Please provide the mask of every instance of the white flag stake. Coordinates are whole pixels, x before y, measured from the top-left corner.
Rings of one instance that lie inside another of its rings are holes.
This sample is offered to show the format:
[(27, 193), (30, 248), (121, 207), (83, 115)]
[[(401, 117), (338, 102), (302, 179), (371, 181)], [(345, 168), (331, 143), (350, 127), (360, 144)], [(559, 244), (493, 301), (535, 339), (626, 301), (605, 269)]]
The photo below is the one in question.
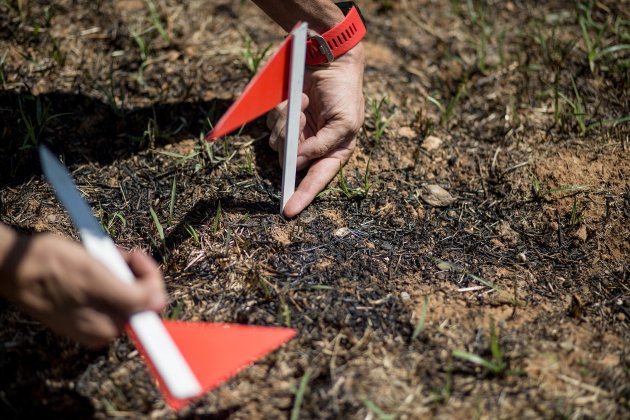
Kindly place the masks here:
[(305, 61), (307, 34), (307, 23), (303, 23), (291, 32), (292, 37), (289, 88), (287, 119), (284, 146), (283, 171), (282, 181), (281, 202), (280, 212), (282, 214), (287, 203), (293, 194), (295, 190), (297, 154), (300, 130), (300, 122), (302, 95), (305, 67)]

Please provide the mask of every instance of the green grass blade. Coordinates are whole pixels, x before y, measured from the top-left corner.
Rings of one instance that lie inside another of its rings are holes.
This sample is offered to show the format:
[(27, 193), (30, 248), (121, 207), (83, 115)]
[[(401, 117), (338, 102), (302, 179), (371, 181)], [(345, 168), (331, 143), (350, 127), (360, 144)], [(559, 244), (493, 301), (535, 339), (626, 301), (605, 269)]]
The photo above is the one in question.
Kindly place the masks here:
[(490, 347), (491, 353), (493, 357), (494, 362), (499, 365), (503, 365), (503, 352), (500, 347), (499, 338), (496, 329), (495, 323), (493, 319), (491, 319), (490, 324)]
[(176, 175), (173, 179), (172, 187), (171, 192), (169, 206), (169, 221), (172, 221), (172, 219), (174, 208), (176, 193), (176, 182), (177, 178)]
[(150, 213), (159, 235), (161, 241), (164, 242), (165, 238), (163, 228), (153, 208), (151, 206), (150, 211)]
[(222, 210), (221, 207), (221, 203), (222, 202), (218, 201), (217, 209), (215, 214), (213, 226), (213, 233), (217, 233), (219, 229), (219, 225), (220, 223)]
[(290, 419), (293, 420), (298, 420), (300, 417), (301, 404), (302, 404), (309, 380), (311, 375), (310, 371), (306, 371), (302, 378), (301, 378), (299, 386), (295, 394), (295, 397)]
[(500, 373), (501, 369), (494, 363), (490, 362), (475, 354), (460, 350), (456, 350), (452, 352), (453, 356), (469, 362), (483, 367), (494, 373)]
[(425, 322), (427, 314), (428, 308), (428, 297), (426, 294), (423, 299), (423, 305), (422, 305), (420, 317), (415, 327), (411, 337), (412, 341), (416, 339), (421, 333), (424, 329)]
[(364, 399), (363, 402), (367, 409), (371, 412), (376, 415), (376, 417), (380, 420), (393, 420), (397, 417), (395, 415), (386, 413), (379, 407), (371, 401), (367, 399)]
[(602, 50), (597, 53), (597, 58), (601, 58), (606, 55), (615, 53), (616, 52), (630, 49), (630, 44), (620, 44), (612, 46), (606, 48)]

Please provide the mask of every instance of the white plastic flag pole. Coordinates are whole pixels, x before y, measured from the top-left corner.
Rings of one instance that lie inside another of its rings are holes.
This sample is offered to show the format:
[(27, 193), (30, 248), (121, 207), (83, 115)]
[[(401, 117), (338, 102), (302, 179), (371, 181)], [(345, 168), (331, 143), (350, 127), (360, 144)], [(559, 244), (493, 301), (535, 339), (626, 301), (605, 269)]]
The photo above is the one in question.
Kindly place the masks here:
[(302, 23), (297, 28), (292, 31), (292, 37), (288, 103), (287, 120), (284, 145), (283, 169), (280, 212), (283, 213), (286, 205), (293, 194), (295, 190), (297, 154), (300, 130), (300, 122), (302, 95), (304, 78), (307, 34), (307, 23)]

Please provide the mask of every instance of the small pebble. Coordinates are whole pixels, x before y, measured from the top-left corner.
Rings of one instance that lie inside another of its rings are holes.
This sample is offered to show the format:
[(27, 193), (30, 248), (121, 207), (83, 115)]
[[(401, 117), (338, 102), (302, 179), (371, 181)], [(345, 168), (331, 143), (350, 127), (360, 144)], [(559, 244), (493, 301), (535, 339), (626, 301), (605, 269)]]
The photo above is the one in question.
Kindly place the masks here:
[(586, 225), (582, 225), (573, 233), (573, 237), (578, 240), (584, 243), (587, 239), (587, 230)]
[(623, 305), (623, 300), (621, 299), (619, 299), (616, 301), (616, 305), (621, 306)]
[(403, 302), (408, 302), (411, 298), (409, 294), (409, 293), (403, 291), (400, 295)]
[(428, 136), (428, 137), (424, 139), (423, 143), (421, 145), (422, 148), (428, 151), (436, 150), (440, 147), (442, 143), (441, 139), (435, 136)]
[(46, 220), (51, 223), (52, 223), (56, 222), (57, 218), (57, 216), (53, 214), (51, 214), (46, 216)]
[(409, 127), (401, 127), (398, 131), (398, 135), (402, 137), (409, 138), (414, 138), (418, 135), (417, 134), (414, 130)]
[(624, 313), (618, 313), (617, 316), (617, 320), (621, 322), (625, 321), (626, 317)]
[(527, 261), (527, 257), (526, 257), (525, 253), (522, 252), (517, 255), (518, 262), (519, 261), (521, 263), (525, 263)]
[(336, 237), (341, 238), (342, 238), (350, 234), (350, 229), (346, 227), (343, 227), (338, 229), (332, 234)]

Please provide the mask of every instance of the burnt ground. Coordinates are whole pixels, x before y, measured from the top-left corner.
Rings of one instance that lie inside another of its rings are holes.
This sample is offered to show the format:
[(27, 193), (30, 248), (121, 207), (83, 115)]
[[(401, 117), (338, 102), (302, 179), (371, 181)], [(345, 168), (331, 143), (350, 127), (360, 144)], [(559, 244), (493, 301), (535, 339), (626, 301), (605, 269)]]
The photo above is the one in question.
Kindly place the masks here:
[[(0, 2), (0, 220), (27, 234), (46, 231), (77, 239), (75, 231), (41, 175), (34, 146), (43, 142), (64, 158), (102, 223), (120, 246), (150, 251), (162, 263), (171, 302), (165, 316), (185, 320), (292, 326), (300, 332), (297, 338), (212, 392), (180, 415), (211, 418), (285, 418), (298, 411), (302, 418), (622, 418), (630, 416), (630, 179), (630, 49), (629, 2), (497, 2), (361, 1), (367, 21), (366, 122), (355, 154), (340, 176), (301, 216), (288, 222), (277, 214), (280, 176), (277, 158), (266, 145), (268, 133), (261, 119), (212, 146), (205, 146), (200, 137), (240, 92), (252, 74), (244, 59), (281, 40), (283, 33), (248, 1), (26, 1)], [(0, 310), (0, 417), (94, 417), (125, 416), (172, 417), (127, 338), (119, 338), (103, 351), (89, 352), (53, 335), (4, 302)], [(451, 194), (440, 204), (428, 197), (430, 185), (439, 185)], [(154, 209), (166, 235), (161, 239), (149, 210)], [(302, 404), (295, 396), (304, 378)]]

